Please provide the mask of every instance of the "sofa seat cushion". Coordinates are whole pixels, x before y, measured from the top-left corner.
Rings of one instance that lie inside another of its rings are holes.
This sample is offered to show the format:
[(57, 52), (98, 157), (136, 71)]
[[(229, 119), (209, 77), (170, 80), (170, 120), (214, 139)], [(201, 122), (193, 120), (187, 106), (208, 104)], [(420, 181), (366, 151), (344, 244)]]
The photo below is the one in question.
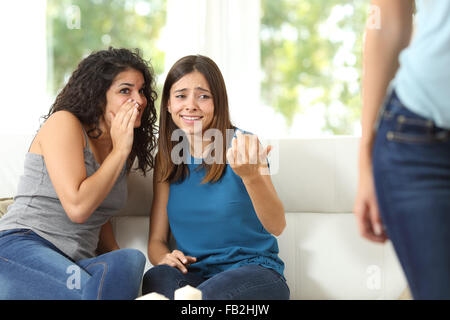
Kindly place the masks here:
[(0, 219), (7, 211), (8, 206), (12, 204), (13, 202), (13, 198), (0, 198)]

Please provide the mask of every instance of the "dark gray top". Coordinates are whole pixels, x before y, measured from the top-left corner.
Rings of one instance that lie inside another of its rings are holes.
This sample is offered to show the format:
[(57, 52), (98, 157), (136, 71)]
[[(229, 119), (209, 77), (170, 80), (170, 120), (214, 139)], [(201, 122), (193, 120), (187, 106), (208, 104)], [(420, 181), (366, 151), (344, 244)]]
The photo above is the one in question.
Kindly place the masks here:
[[(126, 204), (127, 192), (126, 171), (124, 167), (110, 193), (85, 223), (79, 224), (72, 222), (67, 215), (60, 202), (50, 179), (43, 157), (40, 155), (29, 152), (25, 155), (24, 172), (19, 181), (17, 193), (14, 199), (14, 203), (10, 205), (7, 212), (0, 221), (0, 231), (18, 228), (25, 228), (30, 229), (53, 244), (72, 259), (76, 261), (82, 259), (94, 257), (99, 238), (100, 228), (104, 224)], [(93, 175), (100, 166), (95, 159), (89, 145), (86, 134), (83, 129), (86, 139), (86, 147), (84, 151), (84, 160), (87, 176)]]

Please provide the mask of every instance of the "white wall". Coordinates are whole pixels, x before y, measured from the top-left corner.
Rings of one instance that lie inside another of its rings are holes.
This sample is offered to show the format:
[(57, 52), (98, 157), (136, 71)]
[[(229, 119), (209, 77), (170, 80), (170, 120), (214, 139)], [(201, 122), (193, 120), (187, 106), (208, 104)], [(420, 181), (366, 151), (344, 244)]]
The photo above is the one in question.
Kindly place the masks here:
[(0, 11), (0, 35), (2, 42), (2, 48), (0, 52), (0, 86), (1, 90), (0, 109), (0, 133), (33, 133), (39, 128), (39, 118), (46, 113), (50, 107), (47, 103), (46, 99), (46, 39), (45, 22), (46, 0), (15, 0), (2, 3)]

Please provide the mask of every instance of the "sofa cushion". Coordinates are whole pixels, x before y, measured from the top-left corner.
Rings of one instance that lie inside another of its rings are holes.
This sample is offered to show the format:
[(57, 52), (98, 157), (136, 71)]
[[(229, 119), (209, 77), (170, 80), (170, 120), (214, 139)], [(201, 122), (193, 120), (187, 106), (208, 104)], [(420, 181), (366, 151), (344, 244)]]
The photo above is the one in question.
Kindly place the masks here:
[(0, 218), (5, 214), (9, 205), (13, 203), (13, 198), (0, 198)]
[(1, 179), (0, 188), (0, 198), (13, 197), (15, 196), (17, 189), (19, 178), (23, 173), (25, 156), (33, 139), (33, 135), (27, 134), (1, 134), (0, 138), (2, 151), (4, 151), (4, 155), (1, 159), (0, 174)]
[(117, 216), (149, 216), (152, 202), (153, 192), (153, 170), (147, 173), (145, 177), (143, 175), (141, 171), (132, 170), (127, 178), (128, 186), (128, 195), (126, 204), (124, 208), (118, 212)]
[(287, 212), (341, 213), (352, 213), (357, 184), (357, 166), (359, 138), (351, 137), (340, 137), (338, 138), (308, 139), (283, 139), (272, 141), (267, 141), (275, 147), (269, 157), (271, 165), (272, 180), (279, 196)]

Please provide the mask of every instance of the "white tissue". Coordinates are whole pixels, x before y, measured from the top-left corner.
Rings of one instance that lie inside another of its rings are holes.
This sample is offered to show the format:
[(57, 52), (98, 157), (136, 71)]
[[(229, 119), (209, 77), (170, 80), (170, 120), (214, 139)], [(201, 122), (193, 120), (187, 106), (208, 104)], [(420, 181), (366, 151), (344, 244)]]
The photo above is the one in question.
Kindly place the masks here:
[(136, 299), (137, 300), (169, 300), (168, 298), (161, 294), (154, 292), (147, 294)]
[(177, 300), (202, 300), (202, 292), (199, 290), (191, 286), (187, 285), (174, 291), (174, 299)]

